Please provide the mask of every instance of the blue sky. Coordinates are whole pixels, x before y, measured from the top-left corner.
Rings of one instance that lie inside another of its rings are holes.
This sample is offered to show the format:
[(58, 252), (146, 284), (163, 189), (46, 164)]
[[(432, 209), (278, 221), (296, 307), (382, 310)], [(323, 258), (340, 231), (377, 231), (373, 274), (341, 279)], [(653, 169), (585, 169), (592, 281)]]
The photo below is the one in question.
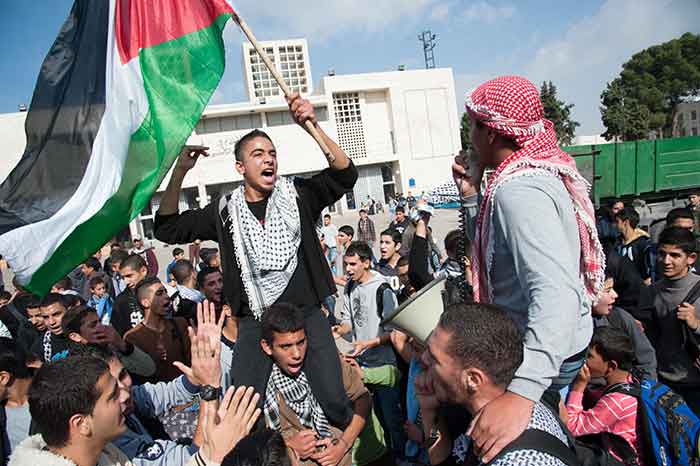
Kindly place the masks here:
[[(596, 134), (602, 131), (599, 110), (599, 97), (606, 84), (619, 73), (621, 64), (635, 52), (651, 45), (669, 40), (688, 31), (700, 33), (700, 0), (478, 0), (316, 0), (309, 2), (278, 0), (238, 0), (232, 5), (248, 22), (260, 40), (305, 37), (309, 43), (312, 70), (315, 84), (332, 67), (340, 74), (393, 70), (399, 63), (414, 69), (423, 67), (423, 55), (417, 34), (427, 27), (439, 36), (435, 59), (438, 67), (453, 67), (459, 102), (467, 90), (490, 78), (505, 74), (521, 74), (539, 84), (544, 80), (552, 80), (565, 100), (574, 104), (573, 117), (580, 122), (579, 135)], [(39, 68), (72, 4), (72, 0), (4, 0), (0, 20), (0, 37), (4, 52), (0, 56), (0, 113), (15, 112), (19, 103), (29, 104)], [(241, 67), (241, 35), (233, 23), (229, 23), (225, 36), (227, 47), (227, 70), (211, 103), (225, 103), (245, 100)]]

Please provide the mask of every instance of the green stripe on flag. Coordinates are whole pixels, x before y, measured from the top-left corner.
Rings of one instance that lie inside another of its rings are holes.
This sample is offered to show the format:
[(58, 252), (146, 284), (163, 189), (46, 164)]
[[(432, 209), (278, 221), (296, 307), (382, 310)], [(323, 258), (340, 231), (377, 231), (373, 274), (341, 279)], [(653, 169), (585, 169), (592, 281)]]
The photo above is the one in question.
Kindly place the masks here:
[(139, 59), (150, 110), (139, 129), (132, 135), (120, 186), (117, 191), (94, 216), (76, 228), (59, 246), (49, 259), (33, 275), (26, 288), (41, 296), (48, 292), (53, 284), (101, 247), (122, 229), (142, 211), (176, 159), (180, 150), (192, 132), (224, 72), (225, 56), (222, 34), (224, 26), (232, 15), (223, 13), (209, 27), (140, 51)]

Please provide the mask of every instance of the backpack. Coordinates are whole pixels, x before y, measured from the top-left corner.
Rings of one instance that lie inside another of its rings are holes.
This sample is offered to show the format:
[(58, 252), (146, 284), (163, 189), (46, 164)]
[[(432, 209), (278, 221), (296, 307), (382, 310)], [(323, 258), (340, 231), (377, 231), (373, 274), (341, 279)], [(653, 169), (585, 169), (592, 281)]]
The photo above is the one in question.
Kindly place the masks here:
[(700, 465), (700, 460), (698, 452), (698, 437), (700, 433), (700, 420), (692, 411), (682, 398), (667, 386), (659, 382), (650, 380), (643, 380), (638, 384), (618, 384), (612, 387), (607, 391), (625, 393), (638, 399), (638, 420), (639, 432), (642, 437), (641, 442), (643, 446), (643, 457), (647, 466), (689, 465), (694, 466)]
[[(376, 291), (376, 311), (380, 321), (384, 319), (383, 313), (383, 309), (384, 295), (385, 290), (391, 290), (395, 295), (396, 293), (390, 283), (385, 282), (380, 284)], [(355, 282), (349, 282), (345, 287), (345, 293), (347, 297), (346, 299), (350, 299), (350, 295), (352, 291), (356, 286)]]

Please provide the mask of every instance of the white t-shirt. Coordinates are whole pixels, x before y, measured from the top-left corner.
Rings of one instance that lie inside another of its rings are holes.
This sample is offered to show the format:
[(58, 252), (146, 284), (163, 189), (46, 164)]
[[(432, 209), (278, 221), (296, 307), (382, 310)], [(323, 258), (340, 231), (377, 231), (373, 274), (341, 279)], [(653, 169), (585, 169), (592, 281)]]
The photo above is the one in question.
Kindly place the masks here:
[(322, 234), (323, 233), (326, 246), (330, 248), (335, 248), (337, 245), (336, 241), (336, 237), (338, 233), (338, 230), (336, 226), (332, 224), (330, 224), (327, 226), (324, 225), (321, 229)]

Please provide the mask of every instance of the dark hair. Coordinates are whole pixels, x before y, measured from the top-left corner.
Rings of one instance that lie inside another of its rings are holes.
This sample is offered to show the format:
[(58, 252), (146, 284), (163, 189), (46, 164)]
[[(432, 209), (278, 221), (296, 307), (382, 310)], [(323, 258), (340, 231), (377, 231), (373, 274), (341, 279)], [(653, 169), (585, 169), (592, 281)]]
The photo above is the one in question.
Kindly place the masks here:
[(106, 286), (106, 282), (102, 276), (94, 276), (96, 277), (92, 277), (89, 281), (89, 289), (93, 289), (98, 285), (102, 284)]
[(359, 211), (360, 215), (362, 213), (367, 213), (367, 210), (363, 208), (364, 209), (360, 209)]
[(176, 257), (177, 255), (184, 254), (184, 250), (181, 248), (177, 247), (173, 249), (172, 253), (173, 257)]
[(101, 271), (102, 267), (99, 260), (92, 256), (85, 259), (82, 263), (82, 264), (88, 267), (93, 269), (95, 271)]
[(67, 357), (54, 363), (45, 364), (37, 371), (29, 389), (28, 397), (30, 414), (36, 430), (49, 447), (64, 447), (70, 439), (69, 419), (76, 414), (88, 415), (92, 413), (101, 394), (98, 390), (97, 385), (99, 378), (110, 371), (108, 366), (104, 361), (91, 357), (83, 356)]
[(61, 301), (65, 309), (69, 310), (77, 306), (86, 304), (86, 301), (80, 296), (76, 293), (68, 293), (61, 295), (62, 299)]
[(689, 219), (695, 222), (695, 219), (692, 211), (688, 208), (674, 208), (667, 213), (666, 218), (666, 225), (670, 227), (678, 219)]
[(382, 235), (383, 236), (390, 236), (393, 242), (397, 244), (401, 243), (402, 241), (402, 235), (398, 230), (391, 228), (385, 230), (380, 233), (380, 239)]
[(409, 257), (407, 256), (401, 256), (398, 261), (397, 263), (397, 267), (401, 267), (409, 265)]
[(92, 344), (88, 343), (83, 345), (72, 345), (69, 350), (69, 357), (76, 356), (89, 356), (100, 360), (104, 362), (108, 365), (115, 359), (119, 360), (119, 355), (109, 344)]
[(122, 261), (120, 265), (120, 269), (128, 268), (134, 271), (139, 271), (143, 268), (147, 268), (147, 264), (143, 257), (137, 254), (130, 254)]
[(12, 297), (12, 294), (8, 291), (4, 290), (0, 292), (0, 300), (5, 300), (9, 301)]
[(72, 288), (72, 282), (70, 278), (68, 277), (64, 277), (55, 283), (53, 286), (60, 289), (69, 290)]
[(113, 242), (115, 243), (111, 243), (110, 248), (111, 249), (115, 248), (116, 247), (121, 248), (121, 244), (118, 242)]
[(636, 228), (639, 223), (639, 215), (637, 211), (631, 206), (626, 206), (614, 215), (614, 219), (618, 219), (622, 221), (629, 221), (629, 223), (632, 228)]
[(121, 266), (124, 262), (129, 256), (128, 252), (122, 249), (121, 249), (114, 251), (110, 254), (110, 258), (112, 263), (117, 263)]
[(265, 429), (254, 432), (243, 438), (238, 443), (223, 459), (221, 466), (291, 466), (291, 461), (289, 458), (285, 442), (281, 434), (273, 429), (265, 428)]
[(213, 273), (217, 273), (221, 274), (221, 270), (213, 267), (205, 266), (198, 272), (197, 277), (197, 284), (200, 289), (203, 287), (207, 276)]
[(600, 327), (595, 329), (589, 347), (595, 349), (605, 362), (615, 361), (620, 369), (628, 371), (632, 369), (637, 362), (635, 350), (633, 343), (630, 337), (621, 331), (612, 327)]
[(327, 213), (325, 215), (324, 213), (324, 218), (329, 218), (330, 220), (331, 216), (331, 215)]
[(64, 335), (68, 336), (71, 333), (76, 333), (80, 334), (80, 328), (83, 324), (85, 319), (89, 314), (93, 313), (97, 314), (97, 312), (94, 308), (84, 305), (79, 305), (68, 310), (63, 317), (61, 321), (61, 325)]
[(243, 162), (243, 155), (242, 151), (243, 147), (248, 141), (258, 137), (262, 137), (266, 139), (272, 143), (272, 139), (264, 132), (258, 129), (255, 129), (244, 135), (235, 143), (234, 150), (235, 157), (236, 161)]
[(262, 339), (267, 341), (271, 346), (274, 340), (274, 333), (291, 333), (304, 329), (305, 321), (303, 313), (301, 309), (291, 304), (283, 303), (278, 303), (272, 305), (263, 315), (261, 321), (261, 333)]
[(664, 245), (675, 246), (680, 248), (687, 254), (697, 253), (696, 241), (692, 232), (684, 228), (678, 227), (667, 227), (660, 234), (658, 242), (659, 246)]
[(158, 277), (154, 276), (147, 276), (140, 282), (136, 288), (136, 292), (138, 301), (140, 306), (140, 302), (145, 296), (146, 290), (152, 286), (158, 284), (162, 284), (162, 281)]
[(523, 336), (512, 319), (505, 311), (494, 305), (476, 303), (470, 304), (459, 303), (448, 306), (441, 316), (438, 326), (449, 333), (450, 337), (447, 352), (455, 359), (461, 363), (463, 367), (475, 367), (487, 374), (493, 383), (501, 387), (505, 387), (511, 382), (518, 367), (522, 364), (523, 356)]
[(0, 337), (0, 371), (5, 371), (15, 378), (27, 378), (31, 377), (31, 373), (25, 362), (26, 360), (26, 356), (21, 350), (17, 344), (13, 339), (5, 337)]
[(352, 238), (354, 235), (354, 230), (352, 226), (348, 225), (342, 225), (338, 230), (338, 231), (343, 233), (348, 236)]
[(189, 279), (194, 270), (194, 266), (189, 260), (185, 259), (181, 259), (177, 261), (173, 267), (172, 266), (171, 272), (175, 279), (178, 284), (182, 284)]
[(371, 261), (373, 256), (370, 248), (367, 243), (360, 241), (353, 241), (348, 247), (344, 255), (349, 257), (354, 256), (358, 256), (361, 261)]
[(200, 259), (208, 266), (211, 260), (211, 259), (215, 257), (218, 253), (219, 252), (217, 248), (201, 248), (199, 254)]
[(33, 309), (40, 308), (41, 304), (41, 299), (39, 296), (35, 295), (29, 295), (25, 303), (25, 309)]
[(403, 206), (397, 206), (395, 209), (395, 213), (404, 213), (405, 215), (405, 210)]
[(457, 229), (451, 231), (445, 236), (444, 241), (444, 246), (448, 257), (457, 258), (459, 253), (458, 249), (460, 240), (463, 240), (465, 244), (465, 248), (467, 256), (471, 256), (471, 243), (468, 238), (464, 235), (461, 230)]
[(63, 307), (67, 307), (65, 295), (58, 293), (49, 293), (40, 301), (40, 307), (47, 307), (57, 303), (61, 304)]

